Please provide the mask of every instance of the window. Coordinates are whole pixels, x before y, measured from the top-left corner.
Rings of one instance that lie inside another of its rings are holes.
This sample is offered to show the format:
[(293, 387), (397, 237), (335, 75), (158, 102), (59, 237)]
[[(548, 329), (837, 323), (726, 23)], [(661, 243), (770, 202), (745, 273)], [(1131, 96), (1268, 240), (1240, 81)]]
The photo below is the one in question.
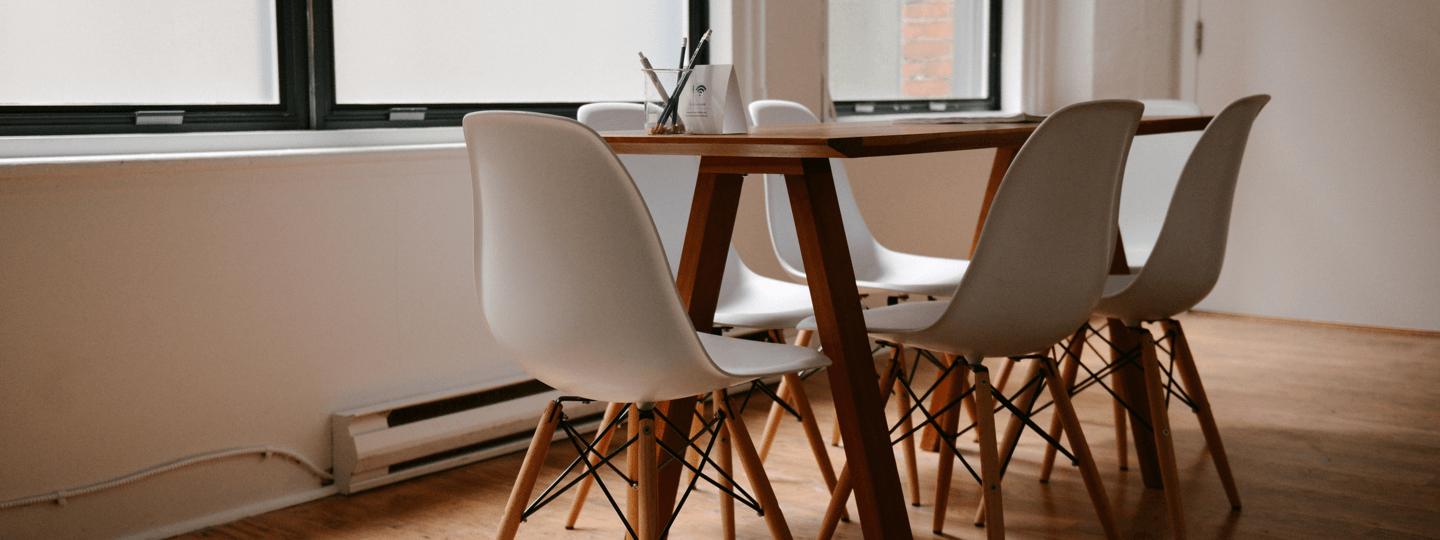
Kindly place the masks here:
[(702, 34), (708, 26), (708, 2), (655, 0), (484, 2), (469, 0), (430, 0), (420, 5), (379, 0), (125, 0), (49, 0), (0, 4), (0, 96), (0, 135), (432, 126), (457, 125), (465, 113), (485, 109), (526, 110), (571, 116), (582, 103), (605, 100), (640, 101), (643, 87), (637, 51), (643, 51), (657, 67), (679, 64), (681, 36)]
[(0, 5), (0, 82), (0, 135), (71, 133), (199, 131), (223, 129), (281, 129), (301, 127), (303, 120), (305, 60), (294, 51), (303, 41), (301, 4), (268, 0), (228, 0), (224, 2), (198, 2), (191, 0), (129, 0), (121, 3), (92, 0), (48, 0), (44, 2), (6, 2)]
[(829, 87), (839, 116), (999, 109), (1000, 0), (829, 0)]

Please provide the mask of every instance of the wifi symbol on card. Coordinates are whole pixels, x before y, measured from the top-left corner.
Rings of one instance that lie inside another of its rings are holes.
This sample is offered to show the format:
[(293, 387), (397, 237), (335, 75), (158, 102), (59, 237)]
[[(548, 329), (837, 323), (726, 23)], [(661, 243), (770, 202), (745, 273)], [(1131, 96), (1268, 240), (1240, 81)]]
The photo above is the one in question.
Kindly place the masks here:
[(703, 93), (707, 90), (706, 86), (702, 85), (698, 85), (695, 90), (698, 96), (699, 95), (703, 95)]

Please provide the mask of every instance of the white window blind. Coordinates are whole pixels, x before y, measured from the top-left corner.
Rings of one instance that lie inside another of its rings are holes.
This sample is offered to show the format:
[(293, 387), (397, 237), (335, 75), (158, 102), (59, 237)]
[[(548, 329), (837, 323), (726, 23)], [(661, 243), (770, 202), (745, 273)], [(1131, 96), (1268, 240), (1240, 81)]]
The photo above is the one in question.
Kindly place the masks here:
[(276, 9), (275, 0), (46, 0), (0, 2), (0, 105), (227, 105), (276, 104), (280, 103)]
[(657, 0), (619, 0), (599, 2), (560, 0), (494, 1), (445, 0), (399, 3), (380, 0), (335, 0), (334, 9), (336, 100), (338, 104), (579, 102), (613, 100), (636, 101), (642, 99), (643, 82), (637, 52), (643, 51), (656, 67), (676, 67), (685, 26), (684, 2)]

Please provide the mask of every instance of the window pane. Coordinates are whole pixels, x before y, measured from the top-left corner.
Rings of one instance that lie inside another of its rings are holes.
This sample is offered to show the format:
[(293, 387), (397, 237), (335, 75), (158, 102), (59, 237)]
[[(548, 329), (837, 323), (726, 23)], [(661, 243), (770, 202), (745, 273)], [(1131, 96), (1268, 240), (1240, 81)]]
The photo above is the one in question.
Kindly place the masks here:
[(659, 0), (622, 0), (599, 2), (564, 0), (493, 1), (433, 0), (423, 3), (424, 8), (382, 0), (337, 0), (334, 7), (335, 63), (337, 104), (576, 102), (611, 100), (641, 101), (643, 87), (638, 52), (644, 52), (656, 68), (677, 66), (685, 26), (683, 2)]
[(987, 97), (988, 21), (989, 6), (987, 0), (829, 0), (829, 69), (832, 98), (839, 101), (926, 99), (983, 99)]
[(0, 2), (0, 105), (104, 105), (279, 104), (276, 6), (274, 0), (47, 0)]

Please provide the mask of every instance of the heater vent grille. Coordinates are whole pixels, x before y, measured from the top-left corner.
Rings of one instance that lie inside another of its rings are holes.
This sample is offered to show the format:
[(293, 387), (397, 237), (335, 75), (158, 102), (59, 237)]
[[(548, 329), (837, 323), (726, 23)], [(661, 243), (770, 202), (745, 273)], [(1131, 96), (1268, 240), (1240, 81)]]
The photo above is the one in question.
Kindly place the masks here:
[[(499, 381), (336, 413), (331, 417), (335, 483), (341, 493), (348, 494), (522, 450), (526, 447), (546, 403), (561, 396), (560, 392), (532, 379)], [(598, 415), (605, 408), (603, 403), (568, 403), (565, 414), (576, 420)]]

